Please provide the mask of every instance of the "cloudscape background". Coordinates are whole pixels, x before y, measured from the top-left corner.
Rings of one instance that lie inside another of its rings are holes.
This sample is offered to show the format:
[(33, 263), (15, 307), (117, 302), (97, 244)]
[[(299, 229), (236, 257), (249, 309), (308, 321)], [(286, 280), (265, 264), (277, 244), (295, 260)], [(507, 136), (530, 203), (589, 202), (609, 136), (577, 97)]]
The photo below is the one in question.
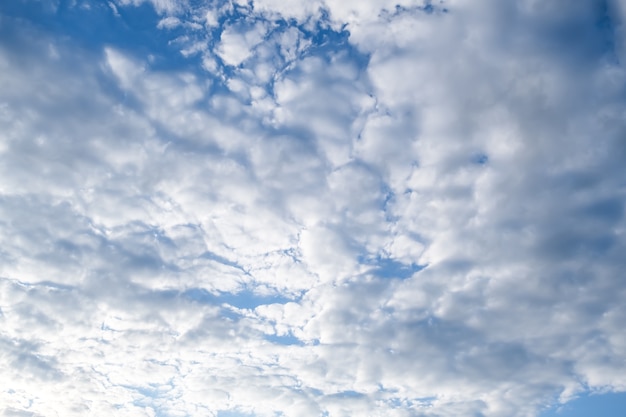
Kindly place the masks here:
[[(626, 218), (626, 5), (618, 0), (432, 0), (4, 0), (0, 4), (0, 404), (4, 416), (278, 417), (282, 416), (505, 417), (564, 416), (597, 394), (626, 392)], [(624, 395), (614, 394), (605, 402), (617, 417), (626, 408)]]

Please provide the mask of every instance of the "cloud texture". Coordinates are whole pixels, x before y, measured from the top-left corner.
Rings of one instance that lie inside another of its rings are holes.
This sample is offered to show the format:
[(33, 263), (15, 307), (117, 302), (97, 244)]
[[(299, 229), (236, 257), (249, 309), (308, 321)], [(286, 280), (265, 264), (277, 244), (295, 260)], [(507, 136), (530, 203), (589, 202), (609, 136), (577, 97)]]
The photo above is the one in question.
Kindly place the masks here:
[[(340, 1), (118, 1), (25, 1), (0, 6), (0, 369), (0, 399), (5, 416), (354, 416), (536, 416), (545, 408), (586, 391), (626, 391), (626, 289), (623, 272), (626, 268), (626, 95), (626, 11), (619, 1)], [(112, 31), (93, 35), (89, 23)]]

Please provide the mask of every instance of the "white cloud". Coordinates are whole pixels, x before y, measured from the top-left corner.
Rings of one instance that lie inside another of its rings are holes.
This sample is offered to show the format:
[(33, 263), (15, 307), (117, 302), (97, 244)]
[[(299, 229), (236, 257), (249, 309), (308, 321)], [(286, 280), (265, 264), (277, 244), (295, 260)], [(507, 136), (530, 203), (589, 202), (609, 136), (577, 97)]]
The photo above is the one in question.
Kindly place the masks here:
[(169, 14), (179, 12), (187, 7), (187, 0), (115, 0), (119, 6), (123, 7), (126, 6), (139, 6), (144, 3), (148, 3), (153, 6), (155, 10), (159, 13), (165, 13)]
[[(624, 67), (612, 55), (607, 39), (621, 46), (619, 24), (604, 32), (595, 25), (601, 14), (591, 0), (563, 8), (538, 2), (456, 1), (437, 4), (354, 2), (279, 2), (262, 1), (188, 10), (187, 3), (151, 2), (162, 18), (153, 25), (187, 31), (201, 58), (188, 54), (178, 69), (160, 68), (131, 47), (111, 44), (94, 51), (8, 17), (2, 17), (8, 35), (0, 44), (0, 248), (0, 388), (4, 415), (214, 415), (229, 410), (259, 416), (289, 415), (483, 416), (531, 416), (558, 396), (564, 402), (585, 389), (625, 390), (624, 286), (620, 279), (624, 266)], [(207, 34), (188, 26), (188, 22), (206, 22)], [(351, 34), (346, 38), (330, 29), (345, 25)], [(120, 10), (142, 2), (117, 1)], [(585, 42), (572, 47), (569, 36)], [(322, 34), (310, 35), (319, 23)]]
[(223, 60), (226, 64), (236, 66), (240, 64), (252, 55), (254, 47), (262, 41), (267, 29), (263, 23), (258, 23), (250, 28), (234, 26), (229, 26), (222, 32), (220, 44), (218, 46), (217, 53)]
[(161, 19), (157, 25), (157, 28), (173, 29), (181, 25), (181, 21), (177, 18), (172, 16), (168, 16), (168, 17)]

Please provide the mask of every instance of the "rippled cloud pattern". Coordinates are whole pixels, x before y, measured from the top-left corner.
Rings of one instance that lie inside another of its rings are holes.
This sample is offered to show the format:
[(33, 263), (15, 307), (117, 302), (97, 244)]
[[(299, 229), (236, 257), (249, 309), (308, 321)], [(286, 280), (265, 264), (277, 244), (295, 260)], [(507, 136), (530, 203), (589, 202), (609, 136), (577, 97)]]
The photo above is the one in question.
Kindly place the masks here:
[(0, 3), (0, 412), (11, 417), (93, 416), (166, 417), (349, 417), (534, 417), (583, 395), (626, 391), (626, 216), (626, 6), (618, 0), (471, 0), (13, 0)]

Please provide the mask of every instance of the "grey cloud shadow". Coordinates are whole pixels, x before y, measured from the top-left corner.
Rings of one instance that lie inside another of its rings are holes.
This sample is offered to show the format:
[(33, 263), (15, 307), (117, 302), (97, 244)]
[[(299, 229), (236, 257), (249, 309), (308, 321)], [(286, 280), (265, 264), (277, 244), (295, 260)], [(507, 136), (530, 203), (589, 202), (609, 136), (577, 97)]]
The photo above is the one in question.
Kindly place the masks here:
[(65, 376), (58, 366), (58, 362), (56, 358), (52, 356), (45, 356), (37, 353), (41, 344), (33, 341), (25, 340), (15, 340), (2, 337), (0, 340), (0, 346), (5, 353), (9, 355), (11, 367), (19, 374), (29, 375), (41, 381), (50, 382), (64, 380)]

